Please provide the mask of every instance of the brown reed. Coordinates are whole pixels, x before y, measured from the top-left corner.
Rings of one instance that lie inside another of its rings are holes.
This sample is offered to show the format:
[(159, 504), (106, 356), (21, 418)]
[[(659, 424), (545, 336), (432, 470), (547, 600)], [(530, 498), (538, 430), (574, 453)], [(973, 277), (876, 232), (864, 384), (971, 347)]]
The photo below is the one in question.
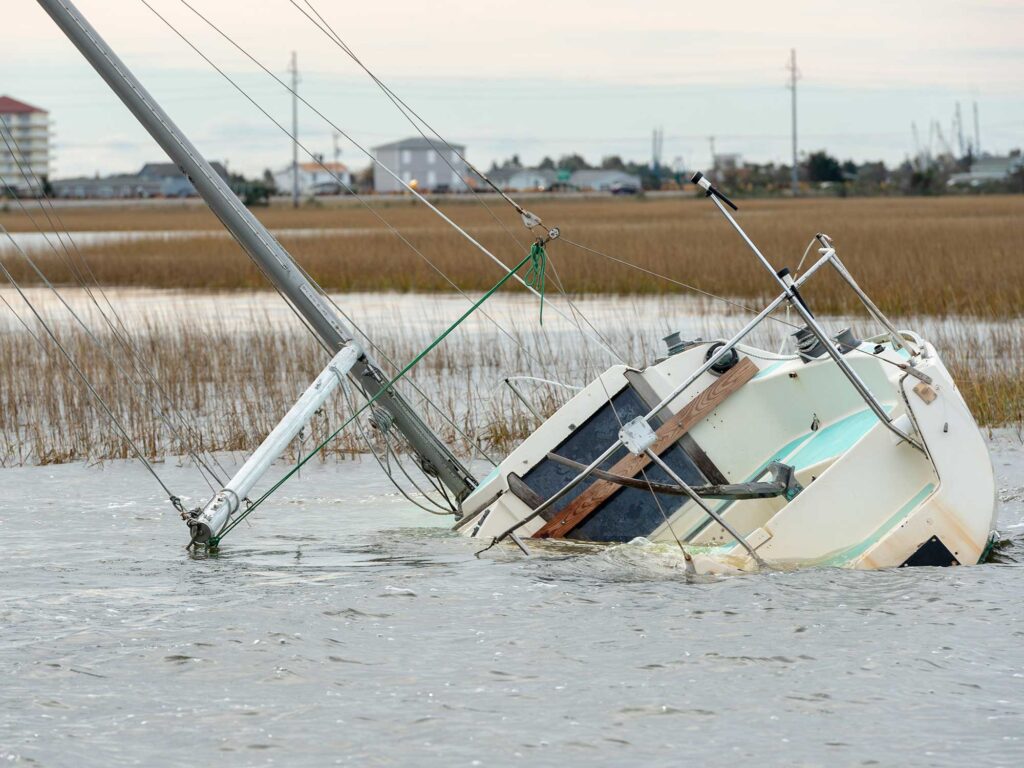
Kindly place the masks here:
[[(830, 234), (849, 269), (882, 308), (893, 314), (966, 315), (976, 317), (1019, 317), (1024, 308), (1024, 196), (760, 200), (741, 202), (740, 221), (776, 266), (796, 267), (811, 236), (819, 230)], [(708, 201), (685, 198), (537, 200), (532, 206), (548, 225), (559, 225), (565, 239), (550, 246), (549, 253), (568, 291), (588, 294), (644, 294), (684, 292), (688, 289), (571, 246), (568, 239), (715, 294), (757, 301), (773, 293), (773, 282)], [(449, 291), (452, 286), (427, 263), (428, 259), (465, 290), (483, 291), (500, 277), (500, 269), (422, 206), (392, 199), (372, 203), (426, 258), (422, 258), (357, 203), (299, 208), (271, 207), (257, 213), (271, 228), (320, 230), (314, 237), (281, 236), (282, 241), (324, 287), (332, 291)], [(265, 288), (265, 279), (230, 239), (202, 232), (175, 239), (152, 238), (83, 248), (100, 281), (106, 285), (225, 290)], [(170, 205), (114, 209), (62, 209), (61, 219), (70, 229), (216, 231), (220, 228), (210, 214), (194, 206)], [(507, 264), (519, 259), (530, 238), (513, 211), (491, 198), (486, 209), (471, 197), (444, 208)], [(816, 310), (837, 314), (855, 309), (855, 297), (832, 276), (823, 274), (804, 292)], [(59, 282), (72, 284), (74, 276), (62, 256), (42, 248), (35, 253), (46, 273)], [(3, 261), (21, 281), (35, 282), (35, 275), (18, 256), (8, 252)], [(16, 209), (0, 216), (0, 223), (12, 230), (31, 231), (32, 223)]]
[[(132, 327), (133, 342), (155, 372), (161, 387), (195, 431), (183, 426), (177, 435), (156, 416), (150, 403), (161, 403), (162, 391), (141, 376), (125, 376), (111, 360), (99, 353), (81, 330), (67, 324), (59, 329), (60, 339), (145, 453), (153, 458), (183, 455), (188, 448), (216, 451), (251, 451), (324, 364), (323, 353), (305, 333), (276, 325), (254, 313), (247, 332), (218, 330), (216, 322), (185, 320), (168, 327), (155, 320)], [(571, 355), (558, 350), (535, 324), (514, 328), (515, 342), (498, 336), (454, 335), (414, 371), (415, 380), (440, 410), (425, 407), (419, 395), (403, 384), (402, 389), (441, 437), (463, 455), (475, 456), (474, 442), (499, 459), (535, 428), (538, 420), (500, 383), (507, 374), (528, 373), (580, 384), (590, 380), (606, 363), (579, 345)], [(24, 330), (0, 331), (0, 466), (131, 458), (129, 449), (50, 344), (45, 355)], [(1018, 373), (1024, 362), (1024, 328), (1003, 324), (983, 344), (953, 324), (932, 336), (977, 418), (983, 426), (1024, 425), (1024, 385)], [(432, 331), (398, 317), (377, 339), (394, 360), (409, 360), (428, 343)], [(610, 341), (636, 364), (648, 364), (659, 351), (648, 337), (652, 331), (629, 324), (609, 330)], [(348, 414), (343, 398), (334, 399), (313, 423), (304, 443), (293, 445), (293, 452), (310, 449), (327, 436)], [(542, 415), (553, 413), (569, 395), (564, 389), (525, 386)], [(343, 457), (367, 450), (357, 431), (348, 430), (322, 454)], [(133, 370), (121, 346), (104, 333), (104, 346), (124, 370)]]

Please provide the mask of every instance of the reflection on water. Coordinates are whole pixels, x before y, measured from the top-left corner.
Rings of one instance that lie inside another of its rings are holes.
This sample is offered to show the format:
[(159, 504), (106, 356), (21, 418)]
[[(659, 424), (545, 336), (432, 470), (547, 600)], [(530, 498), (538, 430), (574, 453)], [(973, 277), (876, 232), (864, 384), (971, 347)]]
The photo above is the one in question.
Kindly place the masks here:
[[(1022, 758), (1024, 619), (1016, 565), (858, 572), (819, 570), (705, 579), (687, 578), (672, 548), (639, 543), (609, 548), (544, 548), (527, 561), (509, 547), (474, 558), (478, 543), (449, 534), (446, 520), (424, 515), (391, 491), (371, 462), (313, 464), (227, 539), (219, 555), (186, 554), (184, 527), (138, 466), (122, 462), (2, 470), (0, 590), (0, 757), (33, 765), (205, 764), (236, 765), (502, 765), (510, 763), (580, 765), (962, 765), (1020, 765)], [(1024, 460), (1016, 436), (999, 432), (992, 443), (1001, 496), (1000, 527), (1010, 538), (1000, 557), (1015, 563), (1024, 553)], [(202, 484), (190, 469), (168, 462), (160, 468), (174, 490), (198, 497)]]
[[(580, 326), (589, 331), (583, 318), (594, 326), (620, 356), (665, 354), (661, 338), (671, 331), (680, 331), (683, 338), (718, 338), (731, 336), (752, 317), (742, 309), (701, 297), (682, 294), (658, 296), (576, 296), (570, 306), (565, 297), (550, 292), (542, 327), (536, 298), (522, 293), (496, 293), (482, 309), (462, 322), (453, 340), (468, 336), (476, 343), (509, 343), (509, 338), (496, 328), (497, 323), (528, 345), (539, 330), (552, 344), (566, 343), (574, 350), (580, 346)], [(130, 328), (146, 327), (171, 332), (176, 328), (209, 326), (231, 332), (254, 333), (288, 329), (302, 331), (296, 316), (275, 292), (191, 293), (177, 290), (106, 288), (104, 293)], [(377, 293), (336, 294), (332, 298), (354, 321), (378, 339), (402, 334), (426, 342), (463, 314), (478, 295)], [(995, 321), (964, 317), (893, 317), (898, 326), (912, 329), (929, 339), (973, 345), (977, 353), (992, 352), (994, 337), (1017, 335), (1019, 320)], [(783, 310), (776, 313), (776, 320), (762, 323), (749, 338), (750, 343), (775, 351), (800, 323)], [(25, 293), (56, 324), (73, 324), (71, 316), (49, 290), (32, 286)], [(77, 288), (61, 288), (68, 305), (103, 331), (104, 325), (89, 296)], [(834, 333), (849, 325), (862, 336), (881, 332), (862, 317), (829, 316), (822, 321)], [(7, 310), (0, 312), (0, 330), (21, 328), (16, 318)], [(3, 285), (0, 295), (20, 310), (23, 305), (13, 289)], [(599, 346), (592, 342), (589, 346), (599, 352)]]

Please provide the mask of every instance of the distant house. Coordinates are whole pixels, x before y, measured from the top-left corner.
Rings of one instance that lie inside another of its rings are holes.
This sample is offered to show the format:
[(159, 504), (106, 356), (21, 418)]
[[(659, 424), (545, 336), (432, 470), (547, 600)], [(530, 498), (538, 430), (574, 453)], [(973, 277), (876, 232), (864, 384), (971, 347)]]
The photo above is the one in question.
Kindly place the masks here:
[[(417, 137), (379, 146), (373, 148), (375, 158), (382, 164), (393, 171), (404, 183), (411, 185), (415, 180), (417, 189), (428, 191), (463, 191), (465, 187), (463, 181), (469, 169), (459, 156), (465, 156), (465, 145), (453, 144), (451, 149), (441, 141), (429, 142), (421, 137)], [(379, 193), (391, 193), (403, 191), (405, 187), (385, 170), (374, 163), (374, 189)]]
[(50, 119), (47, 111), (7, 96), (0, 96), (0, 187), (7, 186), (23, 194), (40, 193), (42, 186), (42, 178), (50, 174)]
[[(174, 163), (146, 163), (141, 170), (134, 174), (119, 174), (103, 177), (82, 177), (54, 180), (52, 185), (54, 197), (81, 199), (96, 198), (100, 199), (170, 197), (190, 197), (198, 195), (194, 186)], [(228, 171), (222, 163), (212, 161), (211, 166), (224, 180), (228, 180)]]
[(610, 191), (619, 187), (632, 187), (639, 190), (641, 186), (640, 176), (616, 170), (592, 169), (574, 171), (569, 178), (569, 185), (583, 191)]
[(145, 180), (140, 178), (138, 174), (119, 174), (103, 177), (78, 177), (56, 180), (52, 182), (53, 195), (58, 198), (81, 199), (126, 199), (160, 197), (161, 184), (159, 180)]
[(980, 158), (972, 163), (969, 172), (953, 174), (946, 183), (951, 186), (963, 185), (968, 186), (978, 186), (988, 183), (1005, 181), (1012, 175), (1024, 167), (1024, 156), (1018, 155), (1009, 156), (989, 156)]
[[(137, 175), (142, 182), (153, 182), (159, 184), (159, 195), (166, 197), (187, 197), (196, 196), (197, 192), (191, 182), (174, 163), (168, 162), (164, 163), (146, 163)], [(222, 163), (214, 161), (210, 163), (211, 167), (227, 182), (229, 173)]]
[[(344, 187), (351, 187), (353, 182), (352, 175), (345, 164), (332, 162), (309, 162), (298, 164), (299, 195), (307, 196), (326, 191), (345, 191)], [(274, 174), (274, 180), (278, 194), (291, 194), (293, 189), (294, 167), (290, 166)], [(340, 181), (341, 190), (337, 190)]]
[(508, 168), (497, 168), (487, 173), (488, 178), (500, 189), (504, 191), (546, 191), (558, 180), (558, 172), (554, 170), (533, 168), (510, 167)]

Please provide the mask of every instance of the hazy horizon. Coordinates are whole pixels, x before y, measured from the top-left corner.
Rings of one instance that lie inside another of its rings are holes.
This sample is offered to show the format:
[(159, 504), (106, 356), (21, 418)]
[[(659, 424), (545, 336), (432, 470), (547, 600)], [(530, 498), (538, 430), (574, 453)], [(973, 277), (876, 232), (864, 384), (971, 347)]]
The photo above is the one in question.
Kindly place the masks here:
[[(999, 154), (1024, 143), (1024, 52), (1019, 42), (1024, 6), (1010, 2), (906, 2), (897, 7), (871, 0), (853, 11), (837, 1), (683, 7), (667, 0), (647, 0), (629, 5), (571, 0), (553, 6), (530, 0), (518, 4), (476, 3), (468, 11), (450, 0), (428, 4), (382, 1), (349, 14), (340, 4), (314, 0), (313, 5), (374, 71), (448, 139), (467, 144), (470, 159), (483, 166), (517, 152), (526, 163), (577, 151), (593, 163), (612, 153), (629, 160), (649, 160), (651, 129), (664, 129), (663, 162), (707, 165), (713, 135), (717, 152), (736, 152), (753, 161), (789, 162), (790, 110), (786, 65), (791, 47), (798, 54), (800, 146), (803, 153), (823, 148), (844, 159), (900, 161), (914, 151), (912, 121), (926, 143), (931, 120), (939, 120), (947, 141), (955, 146), (951, 120), (959, 100), (967, 139), (974, 138), (972, 102), (980, 106), (982, 150)], [(54, 123), (54, 177), (131, 171), (164, 155), (36, 4), (25, 1), (4, 11), (12, 37), (1, 54), (0, 92), (49, 110)], [(250, 175), (290, 163), (290, 140), (230, 86), (138, 0), (79, 0), (78, 7), (206, 154)], [(298, 50), (302, 94), (357, 141), (368, 147), (413, 134), (414, 130), (349, 58), (288, 1), (272, 0), (256, 13), (238, 0), (197, 0), (192, 4), (282, 77), (292, 50)], [(282, 122), (290, 126), (290, 96), (176, 0), (148, 0)], [(332, 129), (303, 108), (299, 137), (313, 151), (333, 156)], [(353, 145), (342, 139), (342, 161), (357, 169), (369, 162)]]

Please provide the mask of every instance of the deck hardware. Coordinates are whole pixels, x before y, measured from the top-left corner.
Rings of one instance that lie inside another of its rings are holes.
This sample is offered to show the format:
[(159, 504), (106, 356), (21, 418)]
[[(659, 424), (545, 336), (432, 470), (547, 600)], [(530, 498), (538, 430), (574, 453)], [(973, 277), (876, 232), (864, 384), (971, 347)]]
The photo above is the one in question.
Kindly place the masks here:
[(640, 416), (628, 422), (620, 429), (619, 436), (624, 446), (634, 455), (642, 455), (657, 441), (657, 436), (645, 417)]
[(931, 404), (938, 397), (935, 389), (923, 381), (921, 381), (913, 387), (913, 390), (925, 404)]
[[(710, 368), (711, 372), (719, 375), (723, 374), (736, 365), (739, 361), (739, 355), (735, 348), (731, 348), (725, 355), (719, 357), (718, 361)], [(724, 346), (724, 342), (718, 342), (709, 347), (704, 360), (709, 360), (712, 356), (720, 347)]]
[(675, 331), (662, 338), (666, 346), (668, 356), (672, 356), (703, 343), (703, 339), (700, 337), (686, 340), (682, 339), (680, 331)]
[(541, 218), (529, 211), (522, 211), (521, 216), (524, 226), (528, 229), (532, 229), (541, 223)]

